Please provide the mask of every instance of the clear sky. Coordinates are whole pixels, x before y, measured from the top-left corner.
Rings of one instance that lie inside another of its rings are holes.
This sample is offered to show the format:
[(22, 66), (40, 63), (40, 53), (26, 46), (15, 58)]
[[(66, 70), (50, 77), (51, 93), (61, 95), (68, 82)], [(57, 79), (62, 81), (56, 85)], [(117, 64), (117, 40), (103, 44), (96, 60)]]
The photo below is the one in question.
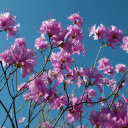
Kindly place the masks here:
[[(78, 67), (86, 67), (93, 66), (94, 62), (95, 59), (99, 49), (100, 45), (98, 41), (94, 41), (93, 37), (89, 37), (89, 33), (88, 28), (93, 26), (95, 23), (98, 27), (101, 23), (105, 26), (109, 26), (114, 25), (123, 30), (123, 32), (124, 36), (128, 35), (128, 1), (126, 0), (71, 0), (1, 0), (0, 3), (0, 11), (6, 11), (6, 7), (7, 7), (7, 11), (11, 14), (16, 16), (17, 17), (16, 24), (20, 23), (21, 26), (18, 31), (19, 37), (25, 38), (25, 40), (27, 43), (27, 47), (37, 49), (35, 48), (34, 47), (35, 39), (40, 36), (36, 29), (40, 28), (40, 26), (44, 20), (48, 20), (48, 16), (49, 14), (49, 18), (54, 19), (62, 23), (62, 27), (66, 28), (69, 25), (73, 23), (67, 19), (67, 17), (74, 13), (79, 13), (80, 16), (83, 17), (84, 23), (83, 28), (83, 32), (85, 36), (82, 42), (83, 42), (85, 46), (88, 50), (85, 54), (85, 58), (81, 55), (77, 57), (76, 62)], [(99, 58), (104, 57), (104, 56), (109, 59), (113, 66), (114, 68), (116, 64), (121, 63), (126, 64), (128, 68), (128, 54), (119, 47), (115, 49), (115, 52), (111, 47), (107, 47), (102, 50), (100, 55)], [(4, 49), (14, 43), (14, 37), (12, 37), (8, 40), (4, 39), (6, 38), (6, 34), (7, 33), (4, 32), (0, 33), (0, 52), (3, 52)], [(4, 98), (5, 105), (9, 103), (7, 94), (0, 94), (0, 97)], [(0, 107), (0, 125), (3, 120), (1, 116), (1, 113), (4, 114), (2, 109), (2, 113)], [(5, 123), (5, 128), (10, 128), (10, 124)], [(19, 79), (19, 83), (24, 81), (28, 79), (25, 78), (24, 80)], [(24, 116), (24, 113), (19, 113), (21, 114), (18, 117), (19, 120), (20, 116)], [(36, 68), (38, 71), (41, 67), (41, 66)], [(118, 77), (116, 78), (120, 78), (122, 77)], [(31, 127), (33, 126), (32, 124)]]

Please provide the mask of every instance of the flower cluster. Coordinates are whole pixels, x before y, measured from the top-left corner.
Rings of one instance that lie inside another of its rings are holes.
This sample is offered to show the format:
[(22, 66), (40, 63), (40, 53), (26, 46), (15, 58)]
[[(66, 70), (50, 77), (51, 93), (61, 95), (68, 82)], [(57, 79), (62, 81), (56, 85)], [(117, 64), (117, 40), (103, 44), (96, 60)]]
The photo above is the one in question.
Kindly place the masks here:
[[(125, 86), (125, 77), (127, 70), (126, 65), (122, 64), (116, 64), (115, 71), (106, 57), (99, 59), (99, 52), (95, 64), (98, 63), (97, 70), (95, 66), (91, 67), (92, 66), (79, 69), (76, 65), (74, 55), (82, 53), (84, 57), (85, 53), (85, 49), (82, 40), (84, 36), (82, 28), (83, 20), (83, 18), (76, 13), (67, 18), (74, 23), (66, 28), (67, 29), (62, 28), (61, 23), (56, 21), (56, 19), (51, 19), (47, 21), (43, 21), (40, 27), (39, 31), (41, 35), (35, 41), (35, 47), (40, 51), (43, 56), (43, 51), (50, 49), (49, 52), (48, 57), (45, 58), (43, 67), (40, 72), (29, 77), (29, 81), (26, 83), (21, 83), (17, 88), (18, 92), (14, 98), (23, 91), (28, 90), (28, 92), (22, 95), (26, 101), (31, 100), (30, 105), (36, 104), (32, 109), (31, 114), (33, 113), (36, 106), (41, 107), (42, 103), (47, 104), (49, 108), (61, 112), (59, 119), (65, 111), (66, 117), (68, 123), (73, 123), (77, 121), (81, 118), (81, 121), (84, 117), (84, 108), (86, 103), (86, 108), (90, 107), (94, 107), (95, 103), (101, 103), (101, 111), (93, 110), (90, 115), (89, 119), (92, 125), (97, 128), (128, 128), (128, 101), (122, 93), (121, 97), (123, 98), (117, 102), (113, 100), (108, 105), (108, 98), (105, 97), (103, 90), (102, 85), (106, 86), (110, 88), (116, 100), (118, 93), (123, 86)], [(15, 68), (15, 72), (19, 68), (21, 68), (22, 78), (24, 78), (34, 72), (33, 67), (37, 64), (36, 60), (37, 58), (34, 49), (30, 49), (26, 47), (27, 43), (25, 42), (24, 38), (16, 38), (15, 43), (11, 45), (11, 47), (7, 49), (2, 53), (0, 53), (0, 60), (4, 68), (7, 64), (10, 68), (14, 63)], [(90, 33), (89, 36), (94, 35), (94, 40), (99, 40), (102, 48), (105, 46), (111, 46), (115, 51), (115, 46), (122, 44), (122, 49), (128, 52), (128, 37), (123, 37), (123, 32), (112, 24), (111, 28), (106, 28), (101, 23), (96, 30), (96, 25), (95, 25), (89, 29)], [(0, 27), (2, 31), (9, 31), (7, 35), (7, 40), (11, 35), (15, 36), (18, 30), (19, 24), (15, 26), (16, 17), (7, 12), (3, 13), (5, 14), (0, 14)], [(122, 80), (117, 84), (115, 77), (120, 72), (124, 75)], [(49, 128), (56, 127), (47, 121), (42, 123), (42, 127)], [(76, 89), (83, 88), (84, 86), (84, 90), (79, 96), (74, 93)], [(100, 94), (103, 92), (102, 96), (97, 94), (94, 85), (99, 88)], [(75, 83), (76, 86), (72, 88), (74, 89), (71, 94), (70, 85)], [(21, 117), (19, 122), (23, 123), (26, 117)], [(51, 63), (53, 65), (49, 68), (47, 68), (47, 63)], [(56, 49), (59, 48), (59, 51), (53, 53), (53, 49)], [(76, 128), (87, 128), (81, 124), (81, 125)], [(50, 42), (46, 41), (45, 36), (48, 36)], [(59, 93), (59, 87), (64, 90)], [(128, 76), (126, 76), (126, 82), (128, 82)], [(124, 44), (121, 43), (123, 39)], [(32, 116), (30, 114), (30, 119)], [(73, 68), (73, 64), (75, 65)], [(31, 119), (27, 121), (31, 121)]]
[(96, 25), (95, 25), (92, 27), (91, 27), (89, 31), (90, 31), (89, 37), (90, 36), (94, 34), (94, 40), (102, 39), (100, 40), (103, 40), (106, 36), (107, 41), (106, 39), (106, 46), (111, 46), (115, 51), (115, 46), (117, 46), (121, 44), (122, 44), (123, 39), (121, 38), (123, 38), (123, 34), (122, 30), (118, 29), (117, 28), (116, 26), (112, 25), (110, 30), (109, 26), (108, 28), (106, 28), (101, 23), (100, 26), (97, 27), (97, 29), (96, 29)]
[(60, 48), (63, 52), (64, 54), (65, 52), (71, 55), (78, 54), (81, 52), (84, 56), (85, 55), (84, 53), (85, 51), (83, 43), (81, 43), (82, 39), (83, 39), (84, 35), (82, 32), (82, 29), (81, 29), (83, 21), (81, 17), (77, 14), (74, 14), (67, 18), (73, 21), (74, 25), (70, 25), (66, 30), (61, 27), (61, 23), (56, 21), (55, 19), (51, 19), (47, 21), (43, 21), (39, 31), (40, 31), (41, 35), (41, 37), (37, 38), (35, 43), (35, 47), (38, 49), (44, 49), (42, 48), (48, 49), (49, 46), (48, 45), (47, 41), (45, 39), (45, 34), (47, 34), (50, 39), (51, 39), (53, 44)]
[(21, 68), (21, 73), (23, 73), (22, 78), (24, 78), (28, 75), (29, 75), (34, 71), (33, 68), (36, 64), (36, 58), (38, 57), (34, 56), (37, 54), (34, 52), (34, 49), (30, 49), (26, 47), (26, 43), (23, 38), (16, 38), (15, 41), (15, 43), (11, 45), (11, 47), (3, 52), (4, 53), (0, 53), (0, 62), (1, 60), (4, 67), (7, 63), (7, 65), (11, 65), (14, 64), (16, 68)]
[(112, 109), (108, 110), (108, 109), (104, 107), (100, 110), (102, 111), (97, 111), (93, 110), (90, 115), (90, 120), (92, 124), (92, 126), (95, 126), (97, 128), (97, 127), (102, 128), (108, 128), (106, 127), (113, 128), (124, 128), (128, 127), (128, 104), (126, 100), (124, 99), (127, 99), (122, 97), (121, 100), (117, 100), (119, 101), (112, 104)]
[(15, 16), (10, 14), (9, 12), (4, 12), (6, 13), (0, 14), (0, 27), (3, 31), (7, 31), (8, 30), (7, 36), (6, 39), (10, 38), (10, 36), (16, 36), (16, 32), (18, 31), (17, 27), (20, 27), (20, 24), (18, 24), (15, 26), (14, 27), (16, 18)]
[(76, 121), (80, 118), (80, 114), (84, 113), (83, 112), (82, 107), (83, 109), (83, 105), (79, 105), (75, 106), (72, 105), (78, 104), (82, 101), (81, 100), (79, 97), (75, 97), (71, 96), (69, 100), (70, 100), (71, 104), (70, 106), (74, 106), (72, 107), (68, 110), (68, 114), (66, 116), (68, 121), (72, 123), (75, 121)]
[(105, 58), (101, 58), (98, 62), (99, 66), (98, 64), (98, 70), (103, 70), (105, 72), (103, 73), (111, 76), (113, 76), (114, 72), (114, 70), (112, 66), (110, 64), (109, 59), (107, 59), (104, 57)]

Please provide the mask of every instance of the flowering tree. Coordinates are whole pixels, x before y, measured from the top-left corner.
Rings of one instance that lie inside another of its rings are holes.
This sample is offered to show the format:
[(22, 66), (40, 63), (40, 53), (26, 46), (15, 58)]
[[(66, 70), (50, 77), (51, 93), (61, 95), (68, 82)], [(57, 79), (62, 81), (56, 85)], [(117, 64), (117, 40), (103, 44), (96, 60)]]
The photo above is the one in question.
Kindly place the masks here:
[[(9, 107), (5, 106), (3, 102), (0, 99), (0, 104), (3, 108), (6, 113), (6, 117), (1, 125), (2, 128), (9, 117), (12, 128), (18, 128), (20, 123), (22, 123), (22, 127), (29, 128), (33, 120), (37, 117), (40, 112), (45, 112), (45, 108), (48, 107), (48, 110), (54, 109), (57, 116), (53, 119), (48, 121), (46, 117), (40, 125), (44, 128), (55, 128), (58, 122), (63, 118), (62, 125), (56, 128), (63, 127), (74, 127), (81, 128), (89, 127), (88, 123), (84, 124), (85, 120), (91, 121), (91, 125), (97, 128), (128, 128), (128, 101), (125, 97), (125, 94), (120, 92), (128, 81), (127, 71), (126, 65), (122, 64), (117, 64), (114, 69), (109, 61), (109, 59), (104, 57), (103, 58), (99, 58), (100, 51), (105, 47), (111, 47), (114, 51), (116, 46), (120, 46), (124, 51), (128, 52), (128, 36), (123, 37), (123, 32), (115, 26), (111, 25), (113, 26), (107, 28), (101, 24), (96, 29), (96, 25), (90, 28), (89, 27), (90, 36), (94, 35), (94, 40), (99, 40), (100, 48), (93, 66), (80, 68), (76, 65), (75, 56), (81, 53), (85, 56), (85, 51), (84, 44), (81, 42), (84, 36), (82, 30), (83, 18), (78, 15), (80, 14), (73, 14), (67, 19), (73, 21), (73, 25), (69, 25), (66, 29), (62, 28), (61, 23), (56, 21), (55, 19), (51, 19), (47, 21), (43, 21), (38, 32), (42, 35), (35, 40), (35, 46), (41, 54), (43, 58), (43, 67), (39, 72), (35, 72), (33, 67), (37, 65), (37, 54), (34, 49), (27, 48), (27, 44), (24, 39), (17, 36), (18, 31), (17, 27), (20, 27), (20, 24), (15, 26), (16, 17), (7, 12), (0, 14), (0, 26), (1, 30), (0, 32), (7, 31), (7, 35), (6, 39), (10, 39), (10, 36), (15, 36), (15, 42), (7, 49), (2, 53), (0, 53), (0, 60), (1, 68), (2, 72), (0, 76), (1, 80), (0, 81), (3, 82), (3, 86), (1, 86), (0, 91), (3, 91), (6, 86), (7, 88), (7, 92), (11, 98), (11, 103)], [(28, 111), (28, 117), (21, 117), (19, 121), (17, 118), (18, 112), (23, 110), (22, 109), (26, 102), (29, 102)], [(26, 83), (22, 83), (19, 85), (17, 85), (18, 76), (16, 71), (21, 70), (22, 78), (24, 78), (30, 74), (29, 79)], [(20, 108), (16, 108), (17, 99), (22, 96), (25, 101)], [(101, 102), (100, 110), (93, 110), (88, 113), (88, 108), (93, 109)], [(104, 94), (104, 88), (109, 88), (110, 91), (106, 97)], [(121, 72), (122, 76), (118, 81), (114, 78)], [(49, 52), (47, 56), (43, 56), (46, 49)], [(82, 86), (83, 90), (78, 94), (76, 93)], [(26, 125), (24, 122), (26, 118), (28, 120)], [(9, 81), (13, 75), (12, 83)], [(39, 110), (34, 114), (35, 109)], [(46, 36), (48, 37), (48, 41), (46, 40)], [(12, 66), (12, 71), (9, 70)], [(14, 80), (16, 81), (14, 85)]]

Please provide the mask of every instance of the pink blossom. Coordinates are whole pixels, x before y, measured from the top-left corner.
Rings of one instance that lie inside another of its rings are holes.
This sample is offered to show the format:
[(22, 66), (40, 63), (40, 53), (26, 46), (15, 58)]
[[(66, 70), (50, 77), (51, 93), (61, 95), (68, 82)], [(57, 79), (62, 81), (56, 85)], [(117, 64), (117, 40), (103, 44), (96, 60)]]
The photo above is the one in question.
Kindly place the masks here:
[(20, 118), (18, 122), (21, 123), (23, 123), (26, 118), (25, 117), (21, 117), (23, 118)]
[(38, 50), (41, 49), (42, 51), (43, 48), (48, 49), (49, 47), (48, 43), (43, 36), (38, 38), (37, 38), (35, 42), (35, 46)]
[[(19, 91), (22, 88), (22, 90), (24, 90), (27, 89), (29, 87), (29, 85), (25, 85), (25, 83), (23, 83), (18, 86), (17, 90)], [(25, 85), (25, 86), (24, 85)], [(24, 87), (23, 86), (24, 86)], [(22, 87), (23, 87), (23, 88)]]
[(115, 50), (115, 46), (117, 46), (121, 44), (122, 44), (123, 33), (122, 30), (118, 29), (117, 28), (116, 26), (112, 25), (111, 26), (111, 31), (110, 28), (106, 29), (105, 26), (104, 27), (101, 23), (99, 27), (98, 25), (98, 27), (96, 30), (96, 25), (95, 25), (89, 29), (90, 33), (89, 35), (90, 37), (93, 33), (94, 35), (94, 40), (98, 40), (99, 39), (103, 40), (105, 36), (107, 40), (108, 41), (103, 41), (106, 42), (106, 46), (110, 46), (114, 49), (112, 50)]
[(91, 111), (91, 114), (89, 116), (91, 117), (89, 119), (92, 125), (93, 126), (97, 124), (99, 124), (100, 114), (100, 112), (97, 112), (95, 110)]
[(126, 65), (122, 64), (118, 64), (114, 67), (117, 69), (115, 69), (117, 73), (122, 72), (122, 74), (126, 72)]
[(125, 51), (126, 51), (127, 54), (128, 52), (128, 36), (125, 36), (123, 39), (123, 43), (125, 43), (121, 45), (121, 48)]
[(41, 34), (43, 35), (47, 33), (48, 36), (51, 37), (54, 35), (58, 35), (60, 32), (62, 28), (61, 27), (61, 23), (60, 22), (56, 22), (56, 20), (55, 19), (51, 19), (48, 21), (43, 21), (41, 26), (40, 29)]
[(80, 14), (75, 14), (77, 13), (73, 14), (69, 17), (66, 19), (71, 19), (69, 20), (73, 21), (74, 25), (76, 25), (80, 27), (82, 27), (83, 19), (83, 18), (78, 15)]
[(79, 89), (80, 87), (83, 83), (84, 82), (80, 80), (80, 77), (78, 77), (78, 80), (77, 85)]
[[(58, 98), (58, 95), (56, 91), (56, 87), (55, 89), (51, 89), (47, 88), (47, 85), (51, 84), (49, 83), (47, 73), (44, 72), (40, 77), (38, 77), (29, 83), (29, 93), (24, 97), (27, 99), (29, 99), (31, 95), (31, 99), (35, 102), (37, 102), (37, 104), (41, 104), (39, 103), (46, 100), (47, 101), (48, 101), (49, 104), (52, 104), (55, 100), (56, 99)], [(34, 75), (30, 77), (30, 80), (34, 78)]]
[(27, 93), (23, 95), (23, 98), (27, 101), (31, 99), (32, 97), (30, 93)]
[(106, 98), (104, 97), (102, 97), (102, 96), (98, 98), (98, 102), (99, 101), (103, 100), (105, 101), (102, 101), (101, 104), (102, 106), (106, 106), (107, 102), (104, 100)]
[(77, 43), (72, 47), (73, 51), (73, 54), (81, 54), (79, 53), (80, 51), (83, 55), (84, 56), (85, 56), (84, 52), (85, 52), (84, 44), (82, 43)]
[(51, 38), (51, 39), (53, 42), (53, 44), (59, 46), (60, 44), (60, 47), (63, 47), (62, 44), (64, 41), (66, 37), (66, 35), (68, 32), (68, 30), (63, 30), (61, 31), (60, 32), (60, 33), (56, 35), (53, 35)]
[(53, 128), (53, 126), (47, 121), (43, 123), (42, 122), (42, 127), (49, 128)]
[(103, 80), (101, 79), (96, 79), (93, 84), (97, 84), (96, 85), (98, 88), (101, 94), (103, 92), (102, 88)]
[(122, 96), (121, 100), (118, 100), (118, 102), (114, 102), (112, 105), (112, 108), (108, 110), (108, 108), (103, 107), (99, 112), (94, 110), (94, 111), (91, 112), (90, 116), (90, 120), (92, 124), (92, 126), (98, 127), (98, 126), (102, 128), (124, 128), (128, 126), (128, 104), (126, 103), (124, 98)]
[(29, 49), (26, 47), (19, 47), (21, 46), (16, 44), (18, 43), (13, 43), (15, 44), (12, 44), (11, 48), (4, 51), (5, 52), (0, 54), (0, 59), (5, 67), (5, 61), (7, 65), (12, 64), (13, 64), (16, 66), (14, 67), (21, 68), (21, 73), (23, 73), (22, 78), (24, 78), (28, 75), (29, 75), (34, 71), (33, 68), (36, 64), (36, 58), (38, 57), (34, 56), (37, 54), (34, 52), (34, 49)]
[[(70, 112), (69, 111), (67, 115), (66, 113), (67, 121), (68, 121), (72, 123), (77, 121), (80, 117), (80, 116), (79, 112), (73, 111)], [(70, 108), (70, 110), (71, 110), (71, 109)]]
[(68, 68), (67, 73), (65, 76), (71, 81), (72, 81), (76, 82), (77, 74), (76, 70), (74, 68), (73, 70), (69, 69)]
[(15, 21), (16, 17), (12, 15), (11, 16), (9, 12), (4, 12), (6, 13), (0, 14), (0, 28), (3, 30), (7, 29), (8, 28), (10, 27), (8, 26), (14, 26), (15, 25)]
[[(66, 52), (72, 55), (73, 53), (73, 46), (75, 45), (72, 41), (72, 37), (69, 35), (64, 42), (62, 42), (59, 46), (59, 47), (62, 51), (64, 54)], [(75, 54), (75, 53), (74, 52), (74, 54)]]
[(6, 39), (10, 38), (10, 36), (16, 36), (16, 32), (18, 31), (17, 27), (20, 27), (20, 24), (15, 25), (17, 26), (9, 27), (8, 29), (9, 33), (8, 31)]
[(92, 26), (90, 30), (89, 28), (90, 34), (89, 35), (90, 37), (93, 33), (94, 34), (93, 38), (94, 36), (94, 40), (102, 39), (103, 40), (105, 35), (107, 32), (108, 31), (104, 28), (106, 27), (101, 24), (100, 23), (100, 27), (99, 25), (97, 29), (96, 28), (96, 23), (93, 27)]
[(63, 106), (68, 104), (68, 101), (67, 96), (63, 96), (59, 97), (56, 99), (55, 100), (50, 106), (49, 108), (51, 109), (55, 109), (56, 111), (62, 107)]
[(91, 100), (92, 96), (88, 93), (88, 97), (87, 94), (85, 94), (81, 96), (82, 102), (86, 102), (84, 101), (90, 102), (89, 104), (93, 106), (93, 104), (90, 103), (93, 102), (92, 98)]
[(111, 31), (109, 27), (108, 29), (108, 33), (106, 34), (107, 42), (111, 42), (108, 44), (107, 45), (112, 47), (113, 49), (114, 50), (115, 50), (115, 46), (117, 46), (121, 44), (122, 44), (123, 32), (123, 31), (119, 29), (119, 31), (116, 26), (112, 25), (111, 26)]
[[(78, 105), (73, 107), (72, 107), (68, 110), (68, 114), (66, 114), (67, 120), (68, 121), (72, 123), (76, 121), (80, 118), (80, 112), (82, 115), (83, 111), (82, 112), (83, 105)], [(80, 98), (71, 96), (69, 99), (71, 103), (71, 105), (73, 105), (77, 104), (81, 102), (81, 99)]]
[(104, 74), (109, 74), (107, 75), (113, 76), (114, 72), (114, 70), (112, 66), (110, 65), (109, 61), (110, 60), (105, 58), (105, 57), (103, 58), (102, 58), (98, 61), (99, 65), (98, 66), (98, 70), (103, 70), (104, 72)]
[(73, 64), (70, 64), (74, 62), (73, 58), (69, 55), (71, 54), (65, 53), (64, 54), (61, 50), (60, 52), (54, 53), (52, 52), (51, 58), (50, 59), (52, 63), (53, 68), (54, 66), (54, 71), (59, 72), (60, 69), (66, 69), (66, 70)]
[(114, 79), (110, 80), (107, 78), (102, 78), (103, 82), (103, 84), (106, 84), (107, 86), (111, 86), (116, 83), (116, 80)]
[(105, 70), (106, 66), (109, 66), (110, 65), (109, 61), (110, 60), (105, 58), (105, 57), (103, 58), (101, 58), (98, 62), (99, 66), (98, 64), (98, 70)]
[(95, 90), (93, 89), (88, 89), (87, 91), (90, 96), (94, 95), (93, 96), (95, 97), (97, 95)]
[(66, 37), (70, 35), (72, 38), (74, 43), (75, 42), (81, 42), (83, 38), (84, 37), (85, 37), (83, 33), (82, 34), (82, 30), (77, 26), (73, 26), (71, 25), (66, 29), (69, 31), (66, 36)]
[(20, 47), (24, 47), (28, 44), (24, 41), (24, 38), (16, 38), (15, 41), (14, 45)]
[(88, 67), (90, 68), (85, 68), (83, 69), (85, 73), (88, 77), (89, 79), (94, 78), (98, 79), (102, 77), (104, 75), (100, 74), (100, 72), (92, 67)]
[(113, 76), (114, 75), (114, 71), (113, 67), (108, 65), (104, 70), (104, 74), (106, 74), (110, 76)]
[(108, 27), (108, 34), (106, 36), (108, 42), (115, 43), (118, 45), (118, 42), (121, 42), (122, 44), (123, 31), (119, 29), (119, 31), (116, 26), (112, 25), (111, 26), (111, 31)]
[[(122, 89), (124, 85), (125, 87), (125, 83), (122, 83), (119, 85), (114, 84), (112, 87), (112, 91), (114, 91), (114, 90), (117, 91), (121, 89), (121, 87)], [(116, 89), (117, 90), (115, 90), (115, 89)]]
[(121, 94), (121, 98), (122, 96), (125, 101), (125, 103), (128, 103), (128, 99), (125, 98), (124, 94)]

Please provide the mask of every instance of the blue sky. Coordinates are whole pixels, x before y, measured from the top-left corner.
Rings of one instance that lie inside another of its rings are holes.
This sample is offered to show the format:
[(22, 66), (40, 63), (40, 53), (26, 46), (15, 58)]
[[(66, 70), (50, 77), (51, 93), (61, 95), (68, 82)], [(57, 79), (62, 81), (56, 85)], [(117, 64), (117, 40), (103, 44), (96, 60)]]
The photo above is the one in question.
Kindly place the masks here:
[[(34, 47), (35, 39), (40, 36), (40, 32), (39, 34), (36, 29), (40, 28), (40, 26), (44, 20), (48, 20), (48, 14), (50, 19), (55, 19), (60, 22), (61, 22), (62, 26), (62, 27), (66, 28), (69, 25), (73, 23), (66, 18), (71, 14), (79, 12), (80, 16), (83, 17), (84, 23), (83, 28), (83, 32), (85, 36), (82, 42), (83, 42), (85, 46), (88, 50), (85, 54), (85, 58), (81, 55), (76, 57), (76, 62), (79, 68), (80, 67), (86, 67), (93, 66), (94, 62), (95, 59), (99, 49), (100, 45), (98, 41), (94, 41), (93, 37), (88, 37), (89, 33), (88, 28), (93, 26), (95, 23), (98, 27), (102, 22), (103, 25), (107, 27), (108, 26), (114, 25), (123, 30), (123, 33), (125, 36), (128, 35), (128, 1), (126, 0), (120, 1), (122, 0), (62, 0), (28, 0), (1, 0), (0, 5), (0, 11), (5, 11), (7, 6), (8, 13), (9, 12), (17, 17), (16, 24), (20, 23), (21, 27), (17, 29), (19, 29), (18, 34), (21, 34), (18, 36), (24, 38), (27, 43), (27, 47), (36, 49)], [(115, 52), (111, 47), (107, 47), (102, 50), (100, 55), (99, 58), (105, 57), (109, 59), (112, 64), (114, 68), (116, 64), (121, 63), (126, 64), (128, 68), (128, 54), (119, 47), (115, 49)], [(1, 38), (0, 48), (1, 54), (5, 48), (5, 47), (9, 47), (14, 41), (15, 37), (11, 37), (9, 40), (5, 40), (6, 36), (6, 32), (2, 32), (1, 34), (0, 32), (0, 40)], [(8, 96), (2, 93), (0, 96), (4, 97), (5, 101), (4, 100), (5, 104), (8, 104), (9, 100), (5, 100), (9, 98), (8, 97)], [(19, 78), (19, 83), (27, 80), (27, 78), (23, 79)], [(39, 71), (41, 67), (41, 64), (39, 63), (37, 68), (35, 69)], [(10, 128), (10, 124), (6, 122), (5, 126), (6, 128)], [(18, 118), (23, 115), (21, 112)], [(121, 78), (121, 75), (116, 78), (118, 79)], [(1, 116), (0, 117), (0, 122), (1, 124), (1, 119), (3, 120)], [(2, 114), (4, 114), (3, 111), (2, 109)], [(39, 59), (38, 62), (40, 62)], [(1, 112), (1, 107), (0, 110)]]

